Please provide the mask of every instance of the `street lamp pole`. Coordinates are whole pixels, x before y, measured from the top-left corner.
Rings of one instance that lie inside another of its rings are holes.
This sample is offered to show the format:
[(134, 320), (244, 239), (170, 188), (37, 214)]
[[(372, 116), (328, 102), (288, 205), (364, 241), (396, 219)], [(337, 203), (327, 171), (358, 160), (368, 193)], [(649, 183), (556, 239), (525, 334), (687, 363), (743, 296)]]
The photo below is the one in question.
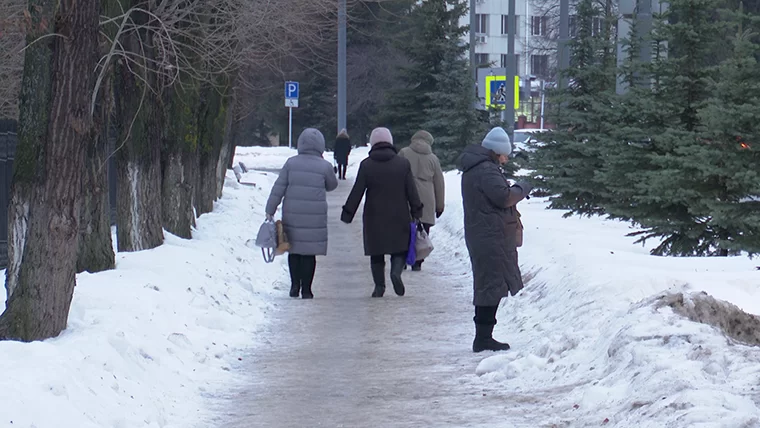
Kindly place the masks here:
[(476, 45), (475, 30), (477, 22), (476, 19), (476, 0), (469, 0), (469, 25), (470, 65), (474, 83), (473, 88), (475, 98), (477, 98), (477, 65), (475, 61), (476, 49)]
[(569, 32), (569, 0), (560, 0), (560, 19), (559, 50), (559, 64), (558, 87), (563, 90), (567, 84), (566, 79), (563, 75), (563, 72), (569, 68), (569, 41), (570, 37)]
[(337, 124), (338, 132), (346, 127), (346, 103), (347, 93), (346, 83), (347, 75), (346, 77), (347, 35), (346, 31), (347, 21), (347, 11), (346, 0), (339, 0), (338, 19), (338, 98), (337, 102), (338, 116)]
[(516, 95), (515, 90), (515, 77), (517, 74), (515, 52), (516, 19), (515, 0), (509, 0), (508, 5), (508, 49), (506, 69), (506, 79), (505, 83), (506, 87), (505, 113), (503, 119), (506, 123), (506, 130), (511, 140), (513, 140), (514, 132), (515, 113), (514, 100)]

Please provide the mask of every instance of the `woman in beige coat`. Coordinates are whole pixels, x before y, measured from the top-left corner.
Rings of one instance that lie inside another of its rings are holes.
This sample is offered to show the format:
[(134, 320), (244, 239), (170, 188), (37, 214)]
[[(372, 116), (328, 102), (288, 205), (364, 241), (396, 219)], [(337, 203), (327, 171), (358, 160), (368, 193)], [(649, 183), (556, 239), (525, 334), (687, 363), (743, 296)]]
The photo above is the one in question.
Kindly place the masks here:
[[(445, 189), (444, 179), (439, 159), (432, 151), (433, 137), (429, 132), (422, 130), (414, 134), (410, 145), (400, 151), (399, 155), (409, 160), (423, 207), (423, 213), (421, 219), (423, 226), (427, 233), (444, 211)], [(412, 271), (420, 271), (423, 260), (419, 260), (412, 267)]]

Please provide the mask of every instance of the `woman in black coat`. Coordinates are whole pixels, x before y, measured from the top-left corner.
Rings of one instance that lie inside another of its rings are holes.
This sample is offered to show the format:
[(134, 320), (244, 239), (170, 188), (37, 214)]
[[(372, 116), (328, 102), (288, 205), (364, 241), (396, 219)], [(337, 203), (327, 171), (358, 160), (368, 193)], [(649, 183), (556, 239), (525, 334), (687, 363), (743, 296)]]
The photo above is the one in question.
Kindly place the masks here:
[(473, 279), (476, 335), (473, 345), (473, 352), (488, 350), (496, 351), (509, 349), (509, 345), (494, 340), (492, 336), (499, 302), (509, 294), (514, 295), (524, 287), (518, 263), (517, 245), (520, 229), (516, 204), (527, 196), (533, 187), (529, 184), (522, 182), (511, 187), (499, 166), (506, 163), (511, 152), (511, 144), (507, 133), (500, 127), (491, 130), (481, 144), (468, 146), (458, 160), (459, 169), (463, 172), (461, 184), (464, 209), (464, 225), (465, 239), (472, 265)]
[(341, 220), (346, 223), (351, 223), (366, 191), (366, 198), (363, 215), (363, 235), (365, 255), (370, 256), (371, 270), (375, 287), (371, 297), (382, 297), (385, 290), (385, 254), (391, 254), (391, 279), (396, 295), (404, 296), (405, 288), (401, 278), (410, 242), (411, 221), (420, 219), (422, 212), (422, 206), (409, 161), (397, 155), (398, 151), (393, 145), (392, 135), (387, 128), (377, 128), (371, 132), (370, 141), (371, 149), (368, 158), (361, 163), (354, 186), (343, 208)]
[(338, 167), (338, 178), (344, 180), (346, 179), (346, 171), (349, 157), (351, 150), (351, 143), (346, 129), (342, 129), (336, 138), (334, 157)]

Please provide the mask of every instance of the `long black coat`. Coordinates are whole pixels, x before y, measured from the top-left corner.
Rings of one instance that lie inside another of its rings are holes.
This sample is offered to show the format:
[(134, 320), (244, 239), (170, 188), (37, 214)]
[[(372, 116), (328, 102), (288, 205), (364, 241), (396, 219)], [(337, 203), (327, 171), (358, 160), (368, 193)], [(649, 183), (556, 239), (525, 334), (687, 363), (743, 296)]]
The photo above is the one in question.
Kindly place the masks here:
[(458, 161), (459, 168), (463, 173), (461, 182), (464, 211), (464, 225), (465, 239), (472, 265), (474, 285), (474, 306), (497, 306), (502, 298), (510, 293), (514, 295), (524, 287), (519, 266), (516, 240), (518, 228), (518, 220), (516, 206), (532, 189), (528, 183), (519, 183), (511, 187), (502, 173), (496, 160), (491, 157), (491, 151), (479, 145), (471, 145), (466, 148)]
[(339, 137), (335, 141), (334, 157), (337, 164), (343, 165), (347, 165), (349, 156), (351, 151), (351, 146), (349, 138)]
[(366, 198), (363, 215), (363, 228), (364, 248), (366, 256), (401, 253), (408, 250), (410, 241), (410, 224), (413, 219), (419, 219), (422, 213), (422, 206), (409, 161), (397, 155), (397, 149), (389, 143), (376, 143), (370, 151), (368, 158), (361, 163), (355, 183), (343, 209), (341, 220), (347, 223), (352, 222), (366, 190)]

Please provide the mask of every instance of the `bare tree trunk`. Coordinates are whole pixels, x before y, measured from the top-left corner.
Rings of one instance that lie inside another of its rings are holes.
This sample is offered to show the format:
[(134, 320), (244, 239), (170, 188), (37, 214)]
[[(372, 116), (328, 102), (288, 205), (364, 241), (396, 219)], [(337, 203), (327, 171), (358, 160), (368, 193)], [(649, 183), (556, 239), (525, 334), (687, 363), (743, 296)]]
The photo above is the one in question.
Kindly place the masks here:
[(197, 172), (195, 168), (197, 156), (196, 152), (179, 148), (167, 154), (163, 168), (163, 220), (164, 228), (169, 232), (182, 238), (192, 239), (192, 229), (195, 225), (195, 219), (193, 203), (195, 176)]
[(213, 211), (213, 204), (217, 197), (217, 173), (218, 163), (224, 139), (224, 131), (227, 117), (224, 101), (220, 93), (212, 88), (207, 88), (201, 92), (201, 103), (203, 107), (200, 112), (199, 133), (200, 164), (198, 186), (196, 190), (196, 196), (195, 207), (197, 216)]
[(196, 111), (199, 107), (197, 90), (191, 87), (186, 89), (176, 88), (170, 91), (167, 102), (169, 118), (167, 124), (166, 140), (163, 145), (162, 162), (162, 182), (163, 194), (162, 203), (163, 227), (169, 232), (177, 236), (187, 239), (192, 238), (192, 227), (196, 225), (193, 204), (195, 179), (196, 175), (198, 122)]
[(158, 108), (158, 102), (151, 94), (143, 102), (143, 108), (147, 108), (150, 113), (139, 113), (135, 127), (141, 127), (140, 137), (131, 136), (117, 153), (116, 161), (117, 189), (117, 246), (119, 252), (140, 251), (157, 247), (163, 244), (161, 155), (160, 151), (161, 137), (161, 127), (157, 117), (161, 114)]
[(111, 234), (109, 194), (107, 169), (108, 150), (108, 114), (104, 109), (100, 109), (100, 118), (105, 119), (104, 126), (100, 126), (100, 134), (93, 144), (87, 149), (83, 190), (83, 197), (80, 220), (80, 237), (78, 251), (77, 272), (87, 271), (93, 273), (108, 270), (115, 268), (115, 257)]
[[(19, 141), (9, 212), (9, 266), (6, 273), (7, 298), (5, 311), (0, 318), (0, 338), (30, 341), (55, 337), (66, 327), (75, 281), (85, 147), (93, 143), (96, 133), (90, 111), (90, 98), (94, 88), (98, 48), (99, 2), (79, 0), (29, 0), (30, 27), (27, 40), (31, 43), (26, 51), (22, 86)], [(39, 38), (54, 33), (55, 37)]]
[(234, 155), (234, 136), (236, 132), (236, 126), (240, 123), (236, 120), (238, 112), (238, 98), (234, 95), (229, 101), (229, 106), (227, 109), (225, 127), (221, 150), (217, 165), (216, 200), (220, 199), (223, 195), (223, 191), (224, 183), (227, 171)]
[[(117, 247), (119, 252), (139, 251), (154, 248), (163, 244), (161, 152), (166, 118), (163, 104), (159, 93), (161, 89), (158, 75), (152, 68), (151, 62), (155, 60), (156, 48), (153, 44), (153, 33), (141, 28), (122, 38), (122, 45), (141, 62), (139, 67), (134, 65), (127, 67), (122, 60), (116, 68), (114, 83), (114, 95), (116, 114), (116, 123), (120, 128), (118, 134), (116, 160), (117, 190)], [(135, 13), (132, 17), (137, 25), (145, 24), (150, 18), (144, 13)]]

